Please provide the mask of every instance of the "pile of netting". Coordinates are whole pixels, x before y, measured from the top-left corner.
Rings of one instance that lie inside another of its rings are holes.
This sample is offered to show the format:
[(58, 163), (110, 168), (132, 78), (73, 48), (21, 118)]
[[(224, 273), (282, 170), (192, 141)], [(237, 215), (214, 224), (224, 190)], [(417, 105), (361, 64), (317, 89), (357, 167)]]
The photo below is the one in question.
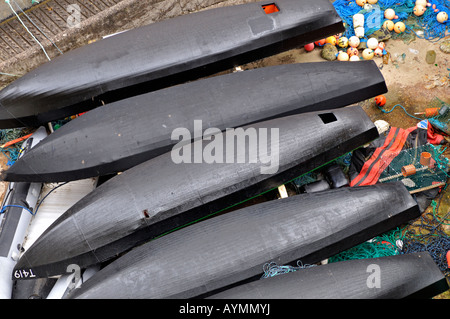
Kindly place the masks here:
[(266, 263), (263, 267), (264, 274), (263, 274), (262, 278), (267, 278), (276, 276), (288, 273), (297, 271), (298, 270), (313, 267), (317, 265), (313, 264), (313, 265), (308, 264), (302, 265), (301, 261), (297, 261), (297, 266), (283, 265), (278, 265), (274, 262)]
[(26, 129), (18, 128), (20, 129), (4, 129), (0, 130), (0, 145), (2, 145), (0, 148), (1, 151), (5, 156), (8, 160), (7, 165), (10, 166), (17, 160), (20, 154), (21, 148), (23, 141), (19, 141), (8, 146), (3, 146), (10, 142), (17, 140), (24, 136), (28, 133)]
[(427, 120), (434, 126), (434, 127), (447, 134), (450, 135), (450, 105), (447, 104), (439, 99), (436, 98), (437, 101), (433, 107), (439, 108), (438, 115), (432, 117)]
[(329, 258), (328, 261), (330, 263), (349, 260), (362, 259), (375, 258), (388, 256), (399, 255), (402, 244), (402, 240), (403, 238), (401, 229), (397, 228), (397, 229), (390, 231), (375, 237), (370, 240), (360, 244), (340, 253)]
[[(450, 16), (450, 0), (429, 0), (430, 5), (422, 16), (416, 16), (413, 12), (415, 5), (415, 0), (380, 0), (375, 4), (362, 7), (352, 0), (335, 0), (333, 5), (345, 24), (346, 29), (344, 36), (349, 37), (355, 35), (353, 24), (353, 16), (356, 14), (363, 14), (365, 18), (364, 27), (366, 36), (370, 35), (381, 28), (385, 20), (384, 15), (384, 11), (389, 8), (394, 9), (397, 17), (396, 19), (392, 20), (395, 23), (400, 21), (405, 23), (406, 29), (402, 34), (398, 34), (392, 33), (394, 37), (403, 37), (413, 35), (430, 40), (438, 40), (446, 36), (446, 33), (449, 29), (450, 19), (443, 23), (438, 22), (436, 17), (439, 12), (444, 11)], [(420, 29), (422, 32), (415, 32)]]

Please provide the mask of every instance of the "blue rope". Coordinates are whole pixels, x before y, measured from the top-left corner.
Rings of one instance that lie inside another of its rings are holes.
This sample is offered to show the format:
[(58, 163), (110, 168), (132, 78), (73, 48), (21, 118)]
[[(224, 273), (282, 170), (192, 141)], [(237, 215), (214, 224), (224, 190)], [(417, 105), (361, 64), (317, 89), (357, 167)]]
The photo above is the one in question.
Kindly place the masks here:
[(416, 252), (428, 252), (436, 263), (441, 271), (445, 272), (443, 273), (449, 272), (449, 266), (446, 261), (446, 254), (450, 249), (450, 237), (446, 236), (440, 236), (431, 239), (425, 244), (415, 241), (407, 242), (404, 249), (400, 254), (406, 254)]
[[(344, 36), (349, 37), (354, 35), (353, 16), (358, 13), (363, 14), (365, 18), (364, 26), (366, 35), (370, 35), (380, 28), (385, 19), (383, 15), (384, 11), (388, 8), (394, 9), (398, 18), (393, 20), (394, 23), (407, 20), (409, 17), (413, 17), (424, 31), (424, 35), (420, 36), (410, 27), (406, 25), (407, 31), (415, 33), (417, 37), (426, 39), (431, 41), (435, 39), (438, 40), (446, 36), (446, 31), (450, 25), (450, 19), (443, 23), (438, 22), (436, 18), (437, 14), (432, 7), (428, 7), (424, 14), (420, 17), (417, 17), (412, 13), (415, 6), (415, 0), (380, 0), (372, 7), (379, 11), (379, 15), (373, 10), (366, 10), (357, 5), (355, 1), (341, 0), (336, 0), (333, 4), (336, 10), (346, 25), (346, 29)], [(444, 11), (450, 16), (450, 0), (430, 0), (429, 2), (436, 7), (439, 12)], [(373, 24), (377, 18), (379, 24)]]
[(21, 208), (26, 210), (31, 213), (30, 214), (34, 216), (36, 214), (34, 213), (33, 212), (33, 211), (26, 207), (18, 205), (5, 205), (5, 207), (4, 205), (0, 211), (0, 215), (1, 214), (5, 213), (6, 208), (12, 207)]
[(388, 114), (392, 112), (397, 106), (400, 106), (404, 111), (407, 115), (413, 118), (421, 121), (425, 119), (421, 118), (420, 118), (410, 114), (406, 111), (405, 107), (401, 106), (403, 105), (397, 104), (389, 111), (387, 111), (379, 107), (380, 110), (384, 113)]
[(65, 182), (55, 187), (48, 192), (40, 202), (37, 206), (35, 211), (33, 214), (33, 211), (26, 207), (18, 205), (7, 205), (3, 206), (1, 210), (0, 209), (0, 214), (2, 214), (5, 212), (6, 208), (11, 207), (21, 208), (26, 210), (32, 214), (34, 217), (38, 211), (39, 208), (43, 201), (54, 191), (60, 187), (61, 187), (67, 184), (69, 182)]
[[(444, 222), (449, 220), (450, 211), (443, 216), (436, 216), (439, 212), (439, 207), (444, 193), (442, 193), (437, 203), (432, 202), (433, 212), (429, 212), (422, 215), (418, 218), (409, 224), (415, 227), (407, 230), (403, 239), (403, 247), (400, 253), (404, 254), (427, 251), (436, 263), (440, 269), (446, 276), (450, 276), (450, 265), (447, 264), (446, 255), (450, 248), (450, 238), (442, 229), (442, 225), (450, 225)], [(415, 234), (417, 229), (420, 234)], [(422, 233), (423, 230), (426, 233)], [(444, 189), (448, 186), (446, 185)]]

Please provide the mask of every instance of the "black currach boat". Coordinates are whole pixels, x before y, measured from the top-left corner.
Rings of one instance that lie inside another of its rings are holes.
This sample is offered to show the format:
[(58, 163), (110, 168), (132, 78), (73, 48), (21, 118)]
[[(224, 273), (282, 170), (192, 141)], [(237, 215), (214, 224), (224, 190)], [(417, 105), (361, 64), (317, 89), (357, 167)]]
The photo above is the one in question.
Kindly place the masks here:
[[(16, 266), (15, 271), (25, 271), (39, 277), (45, 277), (65, 273), (68, 265), (73, 264), (83, 267), (110, 259), (139, 244), (211, 215), (236, 204), (276, 188), (297, 177), (313, 170), (373, 140), (379, 136), (375, 126), (359, 105), (340, 109), (300, 114), (257, 123), (240, 129), (240, 137), (248, 133), (249, 142), (232, 142), (234, 137), (228, 130), (226, 134), (217, 134), (210, 140), (200, 140), (180, 146), (169, 152), (138, 165), (108, 180), (71, 207), (45, 231), (23, 255)], [(214, 147), (216, 157), (212, 160), (207, 155)], [(180, 161), (179, 157), (190, 153), (190, 157)], [(266, 145), (261, 142), (267, 132)], [(254, 141), (255, 135), (260, 140)]]
[(269, 6), (272, 10), (264, 10), (268, 2), (257, 2), (212, 9), (184, 15), (151, 24), (121, 33), (70, 51), (38, 67), (12, 83), (0, 92), (0, 129), (15, 127), (35, 126), (83, 112), (98, 106), (132, 96), (193, 80), (281, 52), (344, 31), (343, 23), (333, 6), (328, 0), (279, 0)]
[(169, 151), (176, 143), (171, 137), (172, 132), (178, 127), (185, 127), (194, 135), (194, 120), (201, 120), (205, 129), (212, 127), (224, 130), (274, 118), (295, 114), (343, 107), (387, 92), (385, 81), (374, 61), (362, 61), (357, 63), (349, 62), (317, 62), (275, 66), (234, 73), (196, 81), (119, 101), (93, 110), (73, 120), (57, 130), (35, 148), (2, 173), (2, 179), (9, 181), (45, 182), (62, 182), (121, 172), (145, 161)]

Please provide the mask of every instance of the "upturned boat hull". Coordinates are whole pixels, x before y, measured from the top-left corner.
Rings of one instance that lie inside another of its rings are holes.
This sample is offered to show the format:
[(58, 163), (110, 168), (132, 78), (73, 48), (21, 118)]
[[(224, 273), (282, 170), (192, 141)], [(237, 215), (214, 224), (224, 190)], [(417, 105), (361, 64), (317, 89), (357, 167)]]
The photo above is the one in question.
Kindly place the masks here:
[(110, 174), (121, 172), (145, 161), (169, 151), (177, 142), (171, 139), (172, 131), (184, 126), (194, 135), (194, 120), (202, 121), (204, 130), (213, 127), (223, 131), (228, 128), (245, 126), (252, 123), (294, 114), (338, 108), (371, 98), (387, 91), (383, 76), (373, 61), (362, 61), (358, 63), (346, 62), (337, 63), (329, 62), (307, 63), (275, 66), (235, 73), (193, 82), (119, 101), (91, 111), (65, 125), (56, 131), (37, 147), (23, 157), (1, 175), (6, 181), (60, 182)]
[(449, 289), (446, 279), (428, 252), (417, 253), (384, 257), (344, 261), (303, 269), (297, 271), (259, 280), (233, 288), (211, 296), (210, 299), (389, 299), (412, 298), (431, 298)]
[[(21, 248), (26, 237), (28, 227), (35, 211), (42, 184), (40, 183), (9, 183), (5, 195), (1, 208), (0, 221), (0, 299), (11, 299), (13, 283), (11, 279), (12, 272), (21, 252)], [(47, 133), (45, 128), (41, 127), (30, 137), (23, 143), (22, 147), (21, 156), (30, 150), (46, 137)]]
[[(378, 137), (378, 131), (362, 108), (355, 106), (328, 111), (300, 114), (254, 124), (232, 134), (216, 134), (211, 141), (201, 140), (176, 148), (172, 151), (138, 165), (108, 180), (69, 209), (45, 231), (20, 259), (15, 271), (31, 270), (35, 276), (49, 276), (66, 272), (67, 266), (73, 263), (83, 267), (110, 259), (134, 246), (208, 216), (277, 187), (299, 176), (315, 169)], [(248, 134), (249, 142), (244, 144), (231, 142), (238, 132), (241, 138)], [(190, 157), (180, 160), (181, 153)], [(252, 140), (259, 135), (259, 141)]]
[(12, 292), (12, 299), (46, 299), (49, 294), (54, 286), (58, 279), (59, 278), (39, 278), (31, 280), (23, 280), (15, 281)]
[(0, 92), (0, 128), (34, 126), (79, 113), (110, 102), (192, 80), (287, 50), (344, 31), (343, 22), (328, 0), (280, 0), (275, 3), (279, 11), (267, 14), (262, 7), (267, 2), (258, 2), (226, 7), (222, 7), (184, 15), (151, 24), (125, 32), (70, 51), (35, 69), (14, 82)]
[(89, 299), (102, 298), (199, 298), (231, 286), (261, 278), (265, 263), (273, 262), (280, 265), (299, 261), (308, 264), (317, 262), (364, 241), (420, 215), (417, 204), (402, 183), (388, 183), (369, 187), (351, 188), (342, 188), (323, 192), (296, 195), (251, 206), (198, 223), (147, 243), (130, 251), (101, 270), (72, 294), (72, 298), (85, 298)]

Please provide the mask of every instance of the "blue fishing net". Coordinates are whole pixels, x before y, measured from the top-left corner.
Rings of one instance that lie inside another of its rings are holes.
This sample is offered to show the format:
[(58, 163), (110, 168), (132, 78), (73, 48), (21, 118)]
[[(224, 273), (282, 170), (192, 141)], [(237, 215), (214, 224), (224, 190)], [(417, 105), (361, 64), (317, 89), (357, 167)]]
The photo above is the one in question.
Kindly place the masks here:
[[(13, 165), (15, 161), (17, 161), (21, 151), (21, 147), (23, 143), (23, 141), (17, 143), (5, 148), (1, 148), (0, 150), (7, 159), (8, 160), (7, 165), (9, 166)], [(0, 145), (2, 145), (13, 140), (26, 135), (25, 129), (2, 129), (0, 132)]]
[(450, 105), (436, 98), (436, 100), (440, 102), (440, 104), (436, 105), (439, 109), (439, 114), (436, 116), (429, 119), (428, 120), (431, 124), (434, 127), (443, 132), (447, 134), (450, 134)]
[[(336, 10), (341, 17), (346, 26), (346, 30), (344, 36), (349, 37), (355, 35), (353, 20), (353, 16), (358, 13), (363, 14), (365, 19), (364, 21), (365, 35), (367, 36), (380, 29), (385, 20), (384, 15), (384, 11), (389, 8), (394, 9), (398, 18), (393, 20), (394, 23), (401, 21), (405, 23), (407, 29), (404, 33), (415, 33), (418, 37), (430, 40), (440, 39), (446, 36), (446, 32), (449, 30), (450, 20), (443, 23), (438, 22), (436, 18), (438, 13), (434, 10), (445, 11), (450, 17), (450, 0), (428, 0), (431, 5), (422, 16), (418, 17), (414, 15), (413, 11), (415, 6), (415, 0), (380, 0), (375, 4), (364, 8), (358, 5), (355, 1), (341, 0), (337, 0), (332, 3)], [(423, 29), (423, 35), (420, 35), (414, 31), (419, 28)]]

